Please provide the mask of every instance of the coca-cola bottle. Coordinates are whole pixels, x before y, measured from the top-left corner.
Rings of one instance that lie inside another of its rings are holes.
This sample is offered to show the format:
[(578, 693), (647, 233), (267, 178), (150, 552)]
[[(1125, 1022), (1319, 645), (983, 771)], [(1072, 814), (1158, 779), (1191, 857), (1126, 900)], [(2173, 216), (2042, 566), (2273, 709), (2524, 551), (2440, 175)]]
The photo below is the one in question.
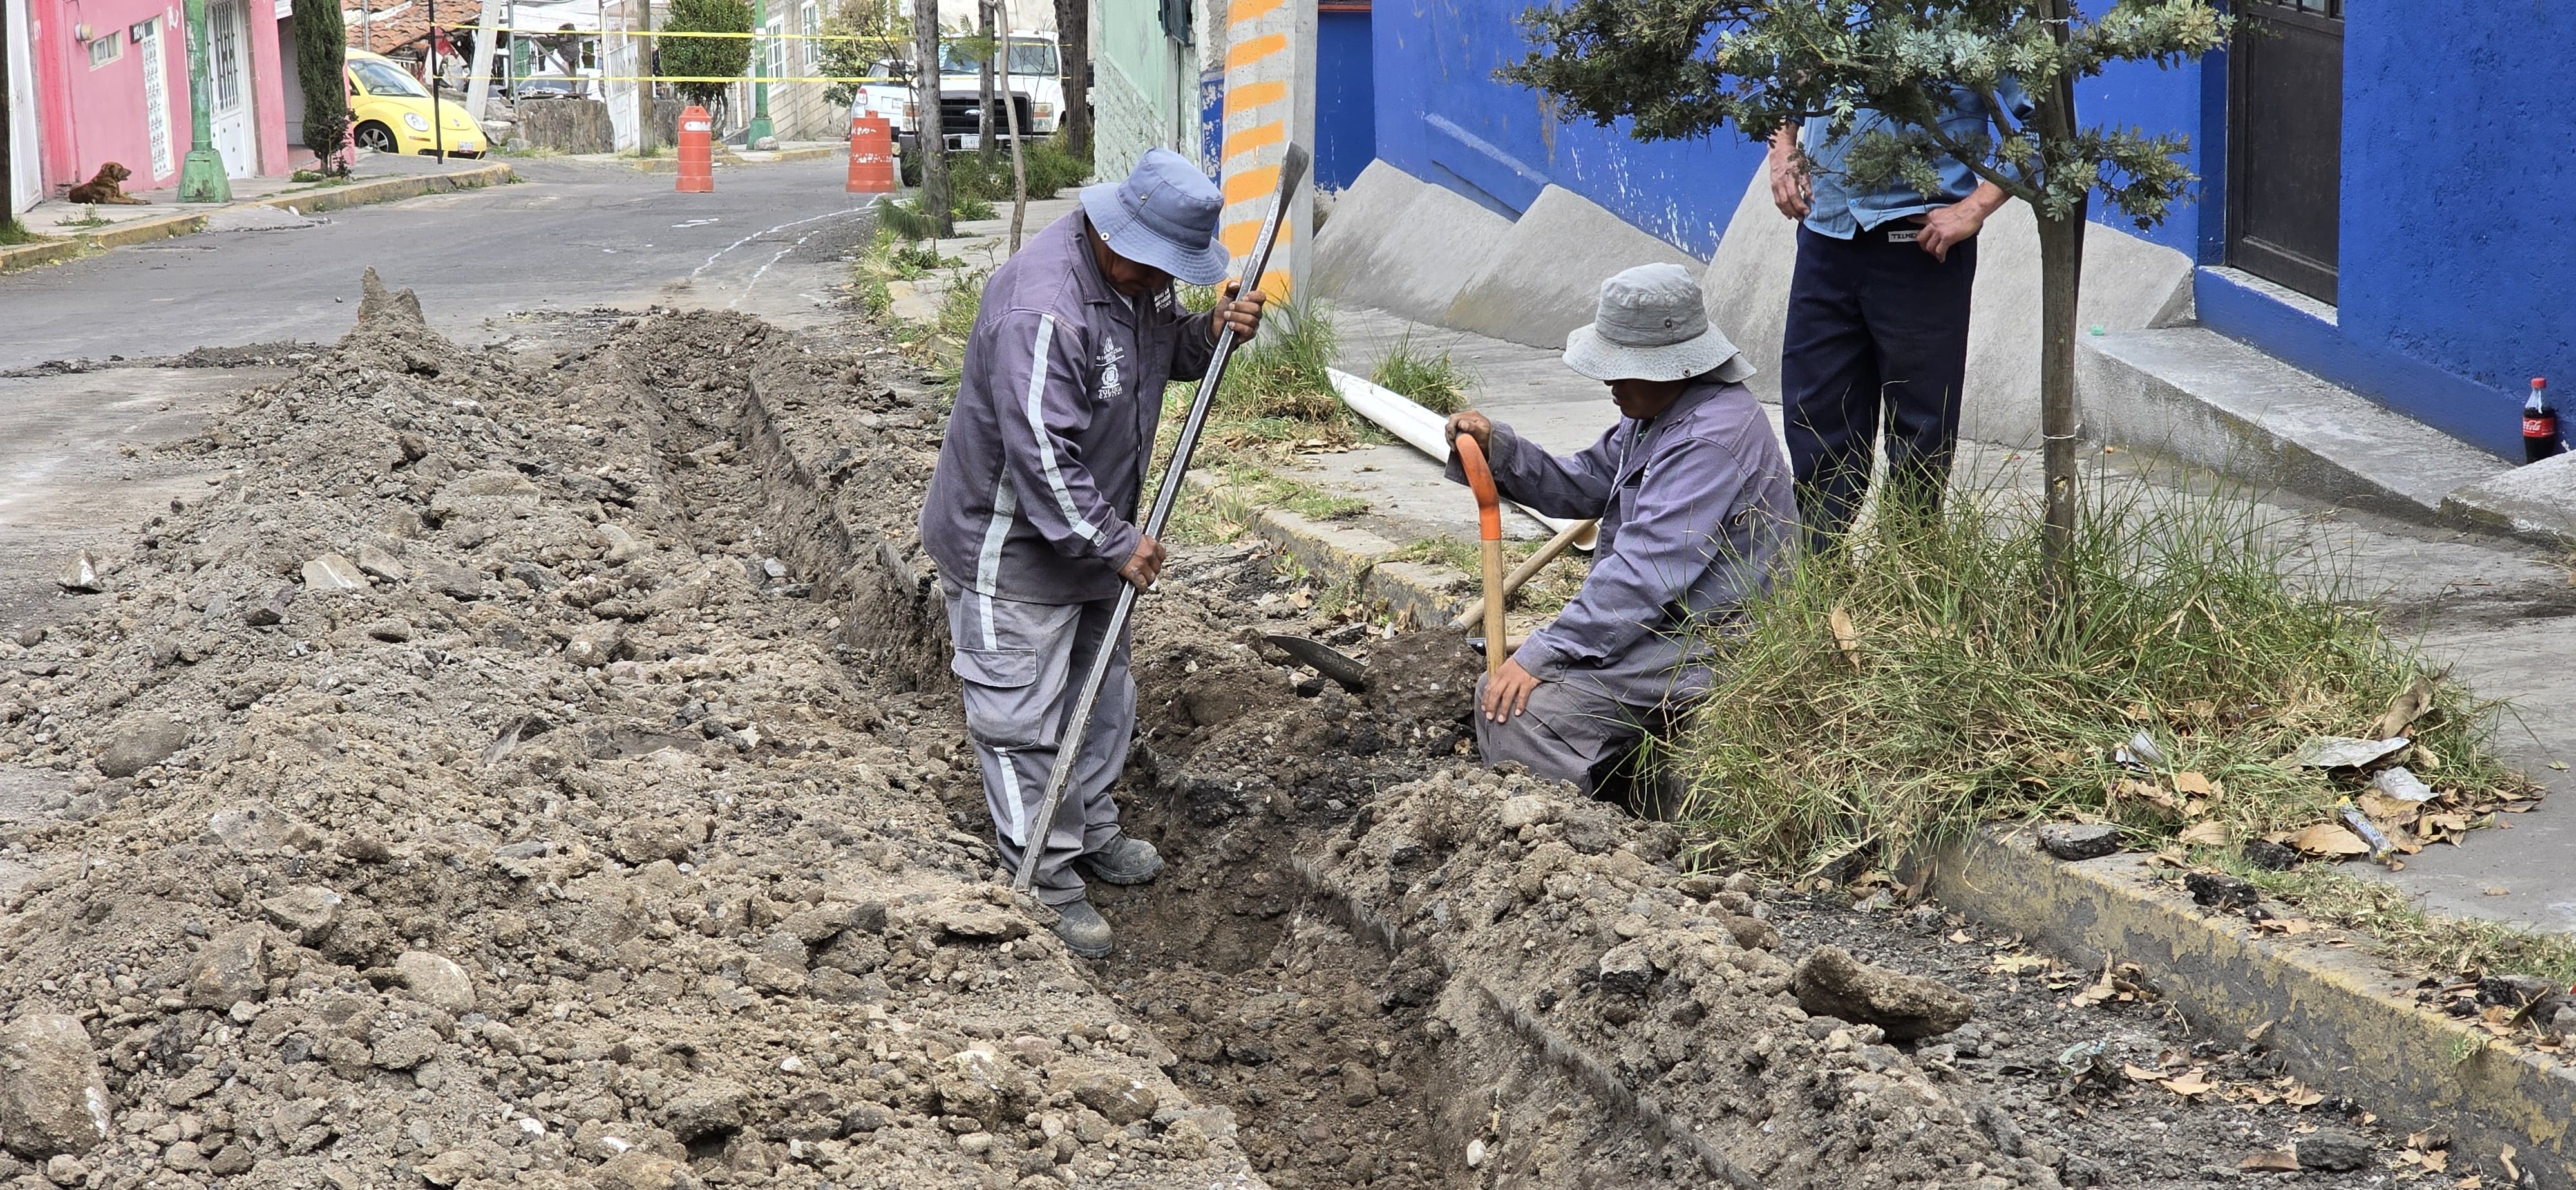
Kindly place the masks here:
[(2564, 451), (2557, 414), (2547, 395), (2545, 377), (2532, 377), (2530, 384), (2530, 394), (2522, 411), (2522, 430), (2527, 462), (2536, 462), (2558, 455)]

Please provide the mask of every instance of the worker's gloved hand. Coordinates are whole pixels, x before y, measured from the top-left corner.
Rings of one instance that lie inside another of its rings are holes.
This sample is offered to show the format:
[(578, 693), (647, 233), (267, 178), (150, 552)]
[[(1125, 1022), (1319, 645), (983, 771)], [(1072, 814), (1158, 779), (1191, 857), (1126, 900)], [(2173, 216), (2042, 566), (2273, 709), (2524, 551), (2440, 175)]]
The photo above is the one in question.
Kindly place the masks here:
[(1226, 326), (1235, 329), (1238, 343), (1249, 343), (1257, 333), (1267, 296), (1257, 288), (1245, 294), (1240, 281), (1228, 281), (1224, 287), (1228, 301), (1217, 309), (1209, 324), (1209, 332), (1212, 342)]
[(1149, 590), (1157, 580), (1166, 560), (1165, 549), (1155, 537), (1141, 536), (1135, 552), (1120, 569), (1120, 575), (1140, 591)]
[(1453, 447), (1457, 438), (1462, 434), (1474, 437), (1480, 450), (1490, 459), (1493, 424), (1485, 415), (1471, 410), (1453, 415), (1447, 421), (1445, 428), (1446, 439)]
[(1503, 722), (1525, 711), (1531, 693), (1542, 681), (1527, 671), (1515, 660), (1508, 659), (1487, 678), (1479, 709), (1489, 721)]

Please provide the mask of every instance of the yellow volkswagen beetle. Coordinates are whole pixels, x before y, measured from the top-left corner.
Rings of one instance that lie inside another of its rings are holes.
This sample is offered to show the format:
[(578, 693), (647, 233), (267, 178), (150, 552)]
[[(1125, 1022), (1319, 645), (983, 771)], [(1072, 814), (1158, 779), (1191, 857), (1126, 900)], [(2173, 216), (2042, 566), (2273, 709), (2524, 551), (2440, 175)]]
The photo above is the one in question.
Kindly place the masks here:
[[(354, 49), (345, 53), (353, 138), (359, 147), (378, 152), (410, 155), (435, 154), (442, 144), (447, 155), (479, 158), (488, 148), (483, 132), (458, 104), (432, 100), (428, 90), (399, 64), (381, 55)], [(440, 124), (434, 131), (433, 118)]]

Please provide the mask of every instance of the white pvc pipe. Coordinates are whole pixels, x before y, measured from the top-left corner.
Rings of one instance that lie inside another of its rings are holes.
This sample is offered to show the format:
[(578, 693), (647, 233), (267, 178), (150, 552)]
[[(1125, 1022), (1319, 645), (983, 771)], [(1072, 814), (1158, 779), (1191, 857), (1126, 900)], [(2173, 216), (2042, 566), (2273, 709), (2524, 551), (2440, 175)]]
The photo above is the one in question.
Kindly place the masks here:
[[(1338, 395), (1350, 409), (1446, 466), (1450, 453), (1445, 431), (1446, 419), (1396, 392), (1336, 369), (1328, 369), (1328, 376)], [(1578, 521), (1544, 515), (1515, 502), (1513, 507), (1557, 533)], [(1589, 553), (1597, 534), (1588, 531), (1574, 540), (1574, 547)]]

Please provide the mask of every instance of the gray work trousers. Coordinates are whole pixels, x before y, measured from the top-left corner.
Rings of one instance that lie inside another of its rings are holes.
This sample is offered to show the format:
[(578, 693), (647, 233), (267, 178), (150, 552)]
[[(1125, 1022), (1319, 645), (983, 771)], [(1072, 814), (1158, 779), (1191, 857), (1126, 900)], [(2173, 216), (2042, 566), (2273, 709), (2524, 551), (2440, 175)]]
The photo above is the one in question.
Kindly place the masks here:
[[(1101, 645), (1115, 600), (1056, 605), (1004, 600), (943, 583), (966, 724), (980, 767), (998, 849), (1006, 869), (1016, 873), (1059, 751), (1058, 745), (1082, 680)], [(1135, 722), (1135, 687), (1128, 669), (1128, 639), (1121, 638), (1054, 823), (1046, 835), (1033, 887), (1040, 901), (1057, 905), (1085, 898), (1085, 884), (1072, 865), (1075, 858), (1113, 843), (1120, 833), (1118, 810), (1109, 792), (1128, 753)]]
[(1488, 719), (1481, 710), (1487, 679), (1480, 677), (1475, 692), (1477, 709), (1474, 720), (1479, 750), (1487, 765), (1517, 760), (1538, 776), (1573, 782), (1588, 794), (1595, 792), (1600, 779), (1643, 737), (1650, 712), (1623, 703), (1598, 688), (1581, 681), (1543, 681), (1531, 691), (1525, 710), (1498, 724)]

